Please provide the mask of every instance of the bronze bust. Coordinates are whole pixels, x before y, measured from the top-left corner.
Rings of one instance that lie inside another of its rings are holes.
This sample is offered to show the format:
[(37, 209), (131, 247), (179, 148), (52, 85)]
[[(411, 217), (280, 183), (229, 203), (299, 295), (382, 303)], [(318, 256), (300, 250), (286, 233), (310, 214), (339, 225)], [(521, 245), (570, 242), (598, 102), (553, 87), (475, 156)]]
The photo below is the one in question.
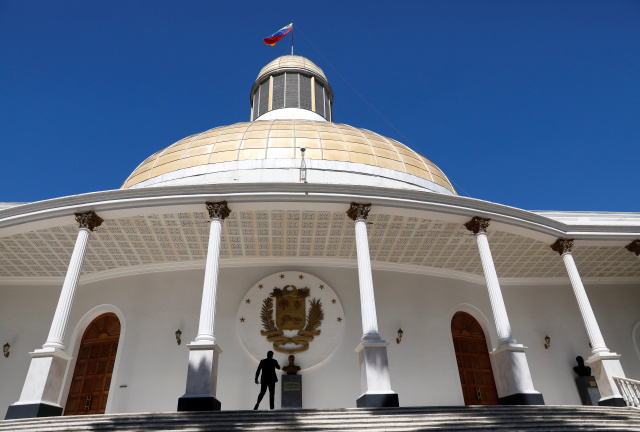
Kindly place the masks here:
[(288, 360), (289, 364), (281, 369), (288, 374), (286, 375), (297, 375), (298, 371), (300, 371), (300, 367), (294, 364), (295, 360), (295, 356), (291, 354), (288, 358)]

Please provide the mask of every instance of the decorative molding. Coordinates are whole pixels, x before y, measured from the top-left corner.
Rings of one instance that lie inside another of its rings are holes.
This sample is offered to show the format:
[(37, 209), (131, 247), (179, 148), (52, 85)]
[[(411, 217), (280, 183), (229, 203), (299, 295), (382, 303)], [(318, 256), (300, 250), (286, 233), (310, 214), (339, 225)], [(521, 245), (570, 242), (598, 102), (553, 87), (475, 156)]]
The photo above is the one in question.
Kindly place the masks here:
[(207, 201), (205, 204), (207, 208), (210, 219), (217, 219), (224, 220), (230, 215), (231, 211), (227, 204), (227, 201), (211, 202)]
[(574, 243), (574, 239), (562, 239), (558, 238), (550, 247), (551, 249), (561, 255), (567, 253), (571, 253)]
[(636, 239), (629, 244), (625, 246), (626, 249), (631, 252), (635, 253), (636, 256), (640, 256), (640, 239)]
[(366, 220), (370, 210), (371, 210), (371, 203), (363, 204), (361, 203), (351, 202), (350, 207), (346, 212), (348, 217), (355, 221), (358, 220)]
[[(354, 199), (370, 202), (376, 206), (394, 208), (400, 213), (415, 212), (427, 212), (431, 218), (459, 222), (479, 212), (491, 217), (494, 223), (501, 223), (500, 230), (522, 235), (542, 241), (547, 241), (564, 236), (574, 238), (582, 245), (585, 241), (594, 242), (608, 246), (622, 246), (631, 239), (640, 236), (639, 213), (629, 213), (627, 219), (605, 226), (596, 224), (584, 225), (573, 225), (556, 220), (546, 215), (472, 198), (420, 191), (369, 186), (351, 185), (346, 194), (344, 185), (304, 184), (245, 183), (225, 185), (224, 194), (217, 190), (213, 194), (211, 185), (167, 186), (105, 191), (77, 195), (24, 204), (0, 210), (0, 237), (68, 224), (67, 219), (70, 212), (92, 208), (108, 218), (129, 217), (152, 213), (172, 212), (178, 207), (193, 212), (205, 200), (215, 198), (233, 199), (234, 207), (250, 206), (255, 209), (260, 204), (272, 207), (276, 202), (284, 210), (294, 205), (299, 209), (304, 209), (317, 205), (343, 205)], [(609, 217), (607, 213), (602, 213), (602, 217)]]
[(464, 224), (467, 229), (475, 234), (482, 233), (486, 233), (487, 228), (490, 224), (491, 219), (487, 218), (483, 218), (478, 216), (474, 216), (470, 221)]
[(74, 213), (75, 218), (79, 225), (79, 229), (88, 229), (91, 231), (95, 231), (93, 230), (99, 226), (105, 221), (100, 217), (93, 211), (87, 211), (89, 212), (78, 213)]

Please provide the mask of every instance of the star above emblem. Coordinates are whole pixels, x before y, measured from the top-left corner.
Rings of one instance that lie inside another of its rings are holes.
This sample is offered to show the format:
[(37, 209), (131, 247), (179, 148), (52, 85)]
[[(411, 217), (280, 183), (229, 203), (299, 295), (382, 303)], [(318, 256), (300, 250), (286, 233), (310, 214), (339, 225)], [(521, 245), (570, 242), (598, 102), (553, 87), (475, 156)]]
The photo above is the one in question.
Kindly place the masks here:
[(299, 279), (303, 279), (305, 277), (303, 275), (299, 275)]
[(342, 322), (342, 318), (340, 317), (338, 317), (337, 320), (338, 322)]
[(263, 287), (263, 286), (261, 283), (259, 286), (259, 289), (262, 289)]
[(248, 298), (246, 301), (247, 304), (250, 304), (251, 302), (250, 298), (249, 300)]
[(321, 291), (322, 290), (324, 289), (324, 285), (320, 285), (319, 287)]
[(245, 322), (245, 318), (243, 317), (241, 317), (240, 320), (243, 324)]
[(336, 303), (336, 299), (332, 299), (331, 303), (332, 302), (334, 305)]
[(281, 274), (280, 277), (282, 279), (284, 279), (285, 275), (283, 274)]

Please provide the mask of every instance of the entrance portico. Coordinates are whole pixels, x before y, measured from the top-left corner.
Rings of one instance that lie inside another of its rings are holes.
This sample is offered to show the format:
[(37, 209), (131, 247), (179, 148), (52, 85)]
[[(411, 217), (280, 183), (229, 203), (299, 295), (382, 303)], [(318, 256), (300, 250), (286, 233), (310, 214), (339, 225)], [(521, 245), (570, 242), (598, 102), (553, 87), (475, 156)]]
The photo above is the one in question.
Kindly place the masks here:
[[(343, 346), (323, 365), (308, 372), (305, 377), (324, 398), (307, 398), (312, 407), (320, 407), (332, 400), (324, 386), (327, 376), (333, 377), (352, 394), (338, 397), (340, 406), (355, 406), (354, 401), (364, 392), (357, 383), (355, 392), (349, 382), (350, 376), (357, 373), (358, 364), (333, 363), (343, 359), (355, 360), (353, 337), (353, 331), (357, 330), (356, 341), (368, 332), (359, 317), (362, 305), (359, 289), (351, 289), (360, 286), (356, 222), (344, 214), (351, 202), (347, 199), (318, 206), (303, 202), (250, 204), (254, 209), (234, 196), (231, 200), (233, 210), (220, 226), (220, 282), (217, 293), (225, 307), (216, 316), (216, 338), (223, 338), (225, 353), (220, 359), (216, 396), (226, 404), (225, 409), (240, 408), (238, 392), (245, 391), (228, 377), (236, 377), (253, 368), (249, 361), (242, 360), (243, 352), (235, 340), (235, 322), (229, 322), (228, 305), (237, 306), (242, 299), (231, 294), (237, 289), (243, 295), (253, 283), (268, 274), (297, 268), (329, 280), (344, 304), (349, 323), (357, 323), (357, 329), (347, 327)], [(401, 326), (405, 332), (405, 340), (400, 344), (392, 343), (384, 348), (387, 354), (389, 387), (403, 396), (406, 404), (437, 404), (432, 388), (417, 380), (444, 381), (449, 388), (459, 389), (454, 375), (449, 375), (442, 359), (426, 348), (416, 354), (417, 347), (441, 343), (435, 326), (419, 320), (438, 316), (439, 309), (432, 305), (435, 300), (431, 290), (443, 284), (450, 288), (441, 296), (446, 300), (448, 296), (476, 305), (489, 317), (493, 313), (486, 278), (480, 273), (483, 268), (477, 239), (468, 234), (458, 218), (418, 207), (393, 211), (389, 202), (383, 204), (377, 197), (364, 220), (365, 226), (372, 286), (375, 287), (375, 312), (378, 334), (388, 340)], [(206, 250), (211, 233), (209, 216), (203, 203), (207, 198), (200, 197), (195, 204), (172, 205), (156, 213), (138, 216), (138, 209), (106, 219), (99, 231), (91, 235), (92, 249), (84, 253), (90, 268), (96, 268), (106, 256), (95, 251), (114, 249), (107, 243), (121, 241), (123, 234), (131, 248), (151, 232), (155, 243), (149, 242), (149, 251), (171, 251), (180, 259), (179, 251), (188, 250), (190, 260), (143, 265), (129, 265), (125, 272), (94, 271), (79, 279), (80, 288), (73, 297), (85, 296), (76, 313), (81, 315), (95, 305), (85, 303), (90, 291), (83, 293), (83, 287), (101, 287), (104, 297), (119, 296), (121, 302), (129, 302), (127, 296), (140, 297), (138, 285), (149, 284), (162, 289), (165, 276), (201, 272), (193, 279), (198, 279), (197, 309), (188, 313), (172, 314), (171, 303), (191, 298), (188, 293), (190, 281), (174, 298), (161, 296), (153, 299), (156, 306), (161, 305), (163, 319), (176, 321), (167, 332), (173, 344), (161, 347), (159, 359), (169, 350), (186, 350), (184, 342), (180, 347), (175, 344), (173, 333), (179, 327), (187, 334), (179, 317), (190, 316), (189, 321), (198, 324), (198, 311), (202, 306), (203, 280), (206, 268), (205, 254), (197, 261), (195, 252)], [(491, 245), (492, 259), (496, 273), (510, 275), (499, 280), (499, 285), (510, 287), (517, 285), (524, 271), (555, 271), (546, 260), (552, 263), (558, 258), (544, 242), (506, 231), (504, 223), (498, 226), (493, 222), (486, 235)], [(554, 344), (549, 352), (535, 353), (535, 348), (527, 350), (527, 359), (536, 388), (540, 379), (549, 388), (547, 373), (562, 374), (551, 370), (541, 374), (540, 366), (549, 354), (561, 349)], [(128, 386), (113, 393), (115, 412), (123, 412), (124, 400), (136, 404), (136, 387), (131, 379), (123, 379), (116, 384)], [(133, 362), (133, 357), (141, 356), (136, 345), (123, 345), (122, 368), (124, 378), (128, 370), (140, 370), (140, 363)], [(425, 316), (408, 325), (394, 325), (415, 303), (423, 305)], [(59, 226), (26, 233), (40, 242), (53, 242), (48, 236), (61, 235)], [(139, 307), (124, 312), (133, 329), (150, 326), (137, 320), (150, 317), (136, 316)], [(509, 322), (517, 331), (523, 317), (511, 309), (514, 300), (506, 304)], [(430, 376), (417, 367), (405, 368), (412, 355), (426, 359), (422, 367), (431, 369)], [(503, 254), (508, 250), (527, 251), (527, 254), (515, 255), (519, 261), (509, 268)], [(172, 390), (163, 391), (173, 397), (171, 407), (159, 409), (175, 409), (175, 401), (185, 390), (185, 374), (180, 385), (179, 393)], [(497, 325), (487, 331), (497, 347), (501, 344)], [(412, 375), (419, 384), (412, 386), (407, 383), (406, 371), (418, 372)], [(637, 258), (620, 245), (619, 249), (637, 266)], [(428, 331), (421, 337), (415, 338), (416, 328), (423, 324)], [(598, 260), (611, 249), (588, 245), (598, 251)], [(14, 242), (13, 249), (25, 241), (19, 236), (7, 239)], [(459, 403), (445, 392), (441, 397), (449, 404)], [(184, 359), (178, 366), (165, 368), (170, 372), (184, 369)], [(544, 305), (536, 304), (530, 307), (537, 312), (545, 310)], [(401, 289), (403, 294), (391, 300), (390, 295)], [(172, 287), (183, 286), (179, 280), (174, 280)], [(396, 284), (390, 283), (392, 273), (396, 275)], [(617, 268), (626, 265), (626, 261), (618, 261)], [(191, 334), (199, 335), (199, 328), (193, 328)], [(153, 279), (146, 279), (149, 273), (157, 273)], [(70, 324), (73, 329), (75, 319), (71, 313)], [(294, 244), (296, 256), (287, 255), (287, 251), (294, 251)], [(532, 264), (529, 260), (537, 258), (539, 264)], [(530, 345), (541, 345), (541, 341), (534, 341)], [(348, 296), (357, 294), (356, 302)], [(269, 242), (261, 242), (261, 237), (268, 238)], [(532, 320), (526, 326), (537, 326)], [(122, 260), (129, 258), (122, 251)], [(443, 309), (448, 310), (452, 305), (448, 303)], [(448, 324), (450, 315), (442, 321)], [(471, 291), (466, 284), (477, 288)], [(340, 354), (348, 348), (349, 354)], [(15, 351), (10, 360), (19, 354)], [(74, 359), (68, 362), (73, 368)], [(259, 245), (269, 245), (268, 250)], [(448, 361), (454, 362), (451, 354)]]

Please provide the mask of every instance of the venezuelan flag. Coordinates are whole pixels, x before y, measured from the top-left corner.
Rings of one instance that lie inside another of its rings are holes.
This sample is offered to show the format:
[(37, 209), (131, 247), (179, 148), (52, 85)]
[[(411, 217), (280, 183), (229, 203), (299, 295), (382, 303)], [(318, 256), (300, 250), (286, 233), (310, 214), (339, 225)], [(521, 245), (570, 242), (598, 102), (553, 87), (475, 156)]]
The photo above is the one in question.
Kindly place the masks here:
[(266, 38), (264, 38), (264, 43), (268, 45), (275, 46), (275, 44), (279, 41), (287, 34), (291, 31), (293, 23), (292, 23), (288, 25), (279, 30), (270, 36)]

